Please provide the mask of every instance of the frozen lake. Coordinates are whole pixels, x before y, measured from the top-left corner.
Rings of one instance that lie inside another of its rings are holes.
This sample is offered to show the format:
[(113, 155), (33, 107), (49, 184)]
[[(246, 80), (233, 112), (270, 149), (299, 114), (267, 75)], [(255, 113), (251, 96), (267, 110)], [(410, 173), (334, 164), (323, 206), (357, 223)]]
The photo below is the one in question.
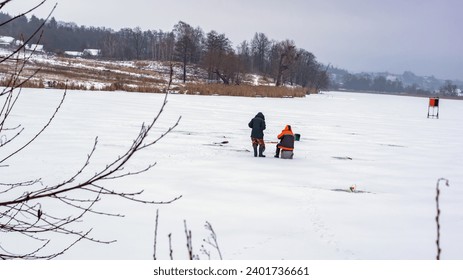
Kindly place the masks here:
[[(92, 237), (105, 240), (117, 239), (116, 243), (105, 245), (82, 241), (60, 258), (65, 259), (152, 259), (156, 209), (159, 209), (159, 218), (157, 255), (159, 259), (169, 259), (168, 233), (172, 234), (173, 259), (187, 259), (184, 219), (193, 234), (193, 250), (202, 259), (209, 258), (199, 250), (203, 244), (213, 259), (219, 259), (216, 250), (203, 241), (211, 233), (203, 227), (207, 220), (213, 227), (224, 259), (235, 260), (259, 259), (326, 260), (344, 260), (349, 259), (372, 260), (435, 259), (436, 253), (436, 180), (443, 177), (450, 181), (450, 187), (441, 187), (441, 259), (463, 259), (463, 203), (463, 101), (440, 99), (440, 119), (427, 119), (428, 98), (333, 92), (298, 99), (284, 99), (170, 95), (167, 105), (152, 134), (153, 140), (183, 116), (178, 127), (155, 145), (134, 157), (126, 169), (138, 170), (155, 161), (158, 165), (141, 175), (104, 183), (112, 188), (123, 188), (128, 191), (145, 190), (141, 198), (163, 201), (182, 195), (181, 199), (169, 205), (149, 206), (114, 198), (103, 200), (95, 206), (96, 210), (124, 214), (124, 218), (88, 215), (80, 225), (84, 229), (93, 228)], [(70, 91), (61, 110), (52, 124), (30, 147), (7, 162), (8, 167), (0, 168), (2, 181), (27, 180), (41, 177), (44, 184), (53, 184), (69, 178), (85, 161), (97, 135), (99, 142), (91, 167), (90, 173), (116, 158), (133, 142), (143, 122), (148, 122), (157, 112), (165, 96), (158, 94), (90, 92)], [(24, 89), (11, 117), (11, 123), (21, 123), (30, 135), (47, 121), (61, 97), (61, 91)], [(273, 159), (275, 144), (267, 143), (266, 158), (254, 158), (251, 153), (250, 129), (246, 126), (258, 111), (266, 116), (265, 140), (273, 143), (286, 124), (291, 124), (294, 132), (301, 134), (301, 141), (296, 142), (294, 160)], [(1, 243), (3, 247), (21, 250), (26, 244)], [(68, 240), (59, 238), (54, 245), (59, 247)], [(14, 236), (1, 236), (0, 240), (15, 240)], [(51, 205), (43, 211), (61, 211)], [(355, 184), (358, 192), (349, 192), (349, 187)]]

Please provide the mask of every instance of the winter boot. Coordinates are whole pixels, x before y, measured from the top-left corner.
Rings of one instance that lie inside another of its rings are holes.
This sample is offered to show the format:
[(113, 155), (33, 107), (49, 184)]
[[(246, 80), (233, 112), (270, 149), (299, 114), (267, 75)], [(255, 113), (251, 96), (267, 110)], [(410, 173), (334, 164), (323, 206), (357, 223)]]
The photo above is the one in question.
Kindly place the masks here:
[(265, 155), (263, 155), (263, 153), (265, 150), (265, 146), (259, 146), (259, 157), (265, 157)]
[(276, 149), (276, 153), (274, 157), (277, 158), (279, 158), (280, 150), (281, 149), (277, 147)]
[(253, 144), (254, 156), (255, 157), (257, 157), (257, 146), (258, 146), (256, 143), (254, 146)]

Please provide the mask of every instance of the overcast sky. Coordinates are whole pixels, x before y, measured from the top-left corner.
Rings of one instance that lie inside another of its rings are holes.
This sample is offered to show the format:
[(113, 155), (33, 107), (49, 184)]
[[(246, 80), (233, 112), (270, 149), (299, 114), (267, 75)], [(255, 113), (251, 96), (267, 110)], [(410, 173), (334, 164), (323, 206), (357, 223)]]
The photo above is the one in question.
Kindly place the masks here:
[[(114, 0), (47, 0), (46, 4), (34, 13), (42, 19), (57, 1), (59, 5), (53, 15), (59, 21), (74, 22), (80, 25), (111, 28), (117, 30), (124, 27), (170, 31), (177, 22), (183, 21), (195, 27), (201, 27), (206, 33), (212, 30), (223, 33), (236, 45), (245, 40), (250, 41), (256, 32), (263, 32), (271, 39), (280, 41), (287, 39), (294, 40), (297, 46), (313, 53), (320, 62), (333, 65), (353, 72), (370, 71), (387, 71), (400, 74), (408, 70), (420, 75), (432, 75), (444, 79), (463, 79), (463, 39), (461, 27), (463, 23), (463, 1), (459, 0), (281, 0), (132, 0), (125, 1)], [(15, 0), (2, 10), (13, 15), (42, 0)]]

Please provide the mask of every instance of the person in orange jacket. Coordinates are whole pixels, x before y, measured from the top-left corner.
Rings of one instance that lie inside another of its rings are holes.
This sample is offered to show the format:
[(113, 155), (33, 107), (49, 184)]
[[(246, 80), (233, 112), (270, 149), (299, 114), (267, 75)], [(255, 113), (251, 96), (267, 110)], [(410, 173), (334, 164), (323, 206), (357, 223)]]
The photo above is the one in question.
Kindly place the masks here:
[(275, 157), (279, 159), (280, 154), (280, 150), (294, 151), (294, 145), (295, 137), (290, 125), (286, 125), (282, 132), (277, 136), (279, 140), (281, 141), (277, 144)]

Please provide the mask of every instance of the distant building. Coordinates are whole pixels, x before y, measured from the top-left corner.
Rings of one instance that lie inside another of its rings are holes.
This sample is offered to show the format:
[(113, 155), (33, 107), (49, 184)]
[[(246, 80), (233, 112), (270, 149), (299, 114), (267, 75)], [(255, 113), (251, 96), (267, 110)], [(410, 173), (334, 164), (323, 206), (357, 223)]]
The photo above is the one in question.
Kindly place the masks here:
[(64, 54), (71, 57), (97, 57), (101, 55), (101, 50), (99, 49), (84, 49), (82, 52), (78, 51), (65, 51)]
[(0, 36), (0, 46), (10, 46), (15, 42), (15, 38), (8, 36)]
[(0, 47), (6, 47), (4, 48), (15, 47), (20, 47), (24, 46), (24, 41), (20, 40), (16, 40), (15, 38), (8, 36), (0, 36)]
[(64, 54), (71, 57), (81, 57), (83, 56), (83, 52), (75, 51), (65, 51)]
[(14, 46), (23, 46), (24, 45), (24, 41), (20, 40), (16, 40), (13, 42)]
[(83, 54), (83, 56), (89, 56), (96, 57), (101, 55), (101, 50), (99, 49), (84, 49)]
[(29, 44), (31, 45), (26, 45), (26, 50), (38, 52), (44, 52), (44, 47), (43, 45), (35, 44)]

